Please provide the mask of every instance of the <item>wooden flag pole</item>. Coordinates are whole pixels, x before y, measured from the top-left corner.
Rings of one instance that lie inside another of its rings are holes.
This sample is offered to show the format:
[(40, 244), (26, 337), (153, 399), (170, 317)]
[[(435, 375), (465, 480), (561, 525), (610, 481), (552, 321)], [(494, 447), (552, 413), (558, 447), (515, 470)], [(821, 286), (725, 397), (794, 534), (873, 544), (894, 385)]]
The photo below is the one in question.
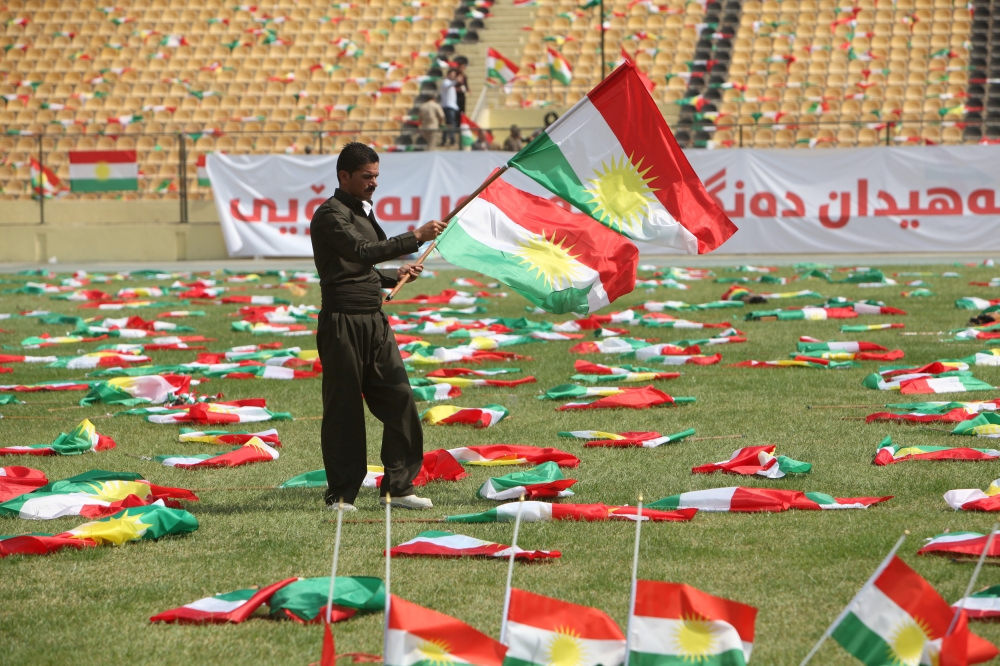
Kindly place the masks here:
[[(888, 554), (865, 583), (856, 595), (852, 598), (852, 602), (862, 593), (868, 589), (887, 567), (909, 533), (907, 529)], [(850, 611), (850, 602), (841, 612), (827, 629), (800, 664), (800, 666), (806, 666), (819, 650), (827, 638), (829, 638), (840, 623), (847, 615)]]
[[(481, 194), (484, 190), (510, 168), (505, 164), (490, 175), (473, 193), (457, 204), (445, 217), (443, 221), (447, 222), (455, 217), (461, 212), (463, 208)], [(403, 279), (399, 280), (397, 284), (385, 299), (385, 302), (390, 302), (409, 280), (409, 275), (405, 275)], [(419, 258), (415, 264), (422, 265), (436, 246), (436, 240), (431, 242), (427, 249)]]
[(946, 632), (945, 637), (950, 636), (956, 625), (964, 606), (964, 602), (972, 592), (973, 588), (986, 558), (988, 554), (1000, 523), (994, 523), (983, 550), (980, 555), (979, 559), (963, 596), (959, 601), (954, 615)]
[(383, 652), (384, 658), (388, 656), (388, 633), (390, 617), (391, 603), (390, 573), (391, 567), (391, 495), (387, 492), (385, 498), (385, 526), (386, 530), (385, 543), (385, 582), (384, 631)]
[(519, 499), (518, 511), (516, 515), (512, 542), (509, 559), (506, 585), (500, 634), (499, 641), (503, 644), (507, 644), (505, 642), (512, 586), (512, 579), (518, 535), (520, 526), (524, 502), (524, 493), (522, 492)]

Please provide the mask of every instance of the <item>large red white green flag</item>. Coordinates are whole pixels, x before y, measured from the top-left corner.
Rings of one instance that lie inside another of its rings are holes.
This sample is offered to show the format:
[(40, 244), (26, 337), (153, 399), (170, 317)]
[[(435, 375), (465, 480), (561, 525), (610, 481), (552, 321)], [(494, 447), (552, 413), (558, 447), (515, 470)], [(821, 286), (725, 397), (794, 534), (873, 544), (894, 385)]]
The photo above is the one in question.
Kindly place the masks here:
[(520, 590), (514, 588), (511, 592), (506, 634), (507, 651), (503, 666), (546, 666), (572, 663), (576, 666), (620, 666), (625, 660), (625, 637), (613, 619), (600, 610)]
[(745, 666), (750, 660), (754, 639), (757, 608), (711, 595), (685, 584), (639, 580), (636, 587), (635, 610), (629, 625), (630, 645), (628, 666), (681, 666), (687, 664), (698, 664), (704, 666)]
[(509, 164), (610, 229), (631, 239), (683, 250), (691, 254), (712, 252), (738, 230), (707, 191), (674, 139), (663, 117), (632, 64), (624, 64), (510, 160)]
[(955, 612), (930, 584), (897, 557), (893, 558), (872, 583), (862, 588), (848, 606), (846, 615), (834, 629), (832, 636), (846, 651), (868, 666), (882, 666), (888, 664), (974, 664), (988, 661), (998, 654), (997, 647), (969, 631), (962, 621), (950, 637), (945, 637)]
[(432, 666), (444, 664), (482, 666), (501, 666), (504, 659), (505, 646), (459, 620), (392, 595), (386, 632), (384, 666)]
[(572, 213), (549, 200), (524, 192), (501, 180), (496, 180), (471, 202), (438, 240), (438, 249), (448, 261), (498, 279), (538, 306), (552, 313), (593, 312), (633, 290), (638, 263), (638, 249), (628, 239), (603, 227), (584, 215)]
[(135, 150), (113, 151), (69, 151), (70, 189), (74, 192), (84, 192), (130, 190), (138, 190), (138, 168)]

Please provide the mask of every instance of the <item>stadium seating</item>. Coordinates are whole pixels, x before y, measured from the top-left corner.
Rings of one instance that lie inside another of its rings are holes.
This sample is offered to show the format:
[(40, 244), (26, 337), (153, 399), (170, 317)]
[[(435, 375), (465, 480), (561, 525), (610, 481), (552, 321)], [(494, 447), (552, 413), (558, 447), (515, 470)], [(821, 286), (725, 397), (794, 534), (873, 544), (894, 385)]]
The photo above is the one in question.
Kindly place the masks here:
[[(434, 89), (443, 64), (461, 43), (490, 42), (489, 0), (372, 0), (331, 4), (328, 0), (275, 0), (268, 6), (235, 5), (224, 0), (121, 0), (114, 6), (94, 0), (9, 0), (0, 12), (0, 156), (0, 198), (30, 197), (31, 160), (39, 155), (58, 177), (67, 178), (69, 150), (135, 149), (141, 170), (140, 192), (72, 195), (81, 198), (176, 198), (183, 140), (189, 198), (210, 198), (210, 190), (197, 185), (196, 162), (206, 152), (332, 152), (348, 140), (361, 140), (390, 151), (421, 148), (414, 124), (415, 107)], [(1000, 141), (1000, 47), (1000, 7), (986, 0), (798, 0), (607, 0), (604, 34), (606, 68), (620, 62), (623, 48), (657, 85), (653, 95), (664, 109), (681, 112), (673, 127), (681, 144), (690, 147), (810, 147), (900, 145)], [(601, 79), (599, 9), (581, 6), (581, 0), (541, 0), (526, 8), (511, 8), (511, 0), (500, 1), (524, 20), (511, 56), (520, 62), (522, 76), (499, 95), (499, 107), (567, 109)], [(548, 79), (547, 48), (558, 50), (573, 68), (573, 80), (566, 86)]]

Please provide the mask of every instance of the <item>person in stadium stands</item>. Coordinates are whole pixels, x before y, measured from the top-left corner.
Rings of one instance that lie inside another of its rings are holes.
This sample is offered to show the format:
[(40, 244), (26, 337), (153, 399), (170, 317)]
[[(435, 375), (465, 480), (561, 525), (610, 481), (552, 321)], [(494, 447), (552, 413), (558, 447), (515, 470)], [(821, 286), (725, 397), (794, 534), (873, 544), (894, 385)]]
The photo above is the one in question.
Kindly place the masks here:
[(445, 115), (445, 127), (442, 137), (441, 147), (448, 145), (454, 145), (456, 141), (455, 133), (459, 126), (459, 115), (457, 99), (457, 69), (449, 69), (445, 77), (441, 82), (441, 102)]
[(466, 115), (466, 96), (469, 90), (467, 78), (465, 73), (468, 63), (468, 59), (464, 56), (458, 56), (454, 61), (456, 66), (457, 74), (456, 78), (457, 106), (459, 114), (459, 122), (462, 115)]
[(476, 151), (488, 151), (492, 149), (484, 130), (480, 129), (478, 132), (477, 140), (471, 145), (471, 150)]
[(523, 147), (523, 142), (521, 137), (520, 128), (516, 125), (512, 125), (510, 128), (510, 133), (504, 142), (503, 146), (503, 150), (509, 152), (519, 152)]
[(315, 211), (310, 228), (315, 263), (320, 277), (322, 304), (318, 322), (317, 343), (323, 368), (321, 446), (328, 484), (325, 500), (328, 508), (334, 509), (341, 500), (351, 512), (367, 472), (367, 454), (364, 404), (383, 425), (381, 460), (384, 467), (380, 502), (385, 505), (385, 494), (390, 492), (393, 506), (415, 509), (432, 508), (432, 500), (416, 496), (412, 483), (423, 465), (423, 434), (419, 416), (393, 332), (381, 307), (382, 289), (392, 287), (407, 276), (417, 277), (423, 266), (408, 264), (397, 269), (395, 278), (378, 271), (374, 265), (416, 252), (421, 243), (435, 239), (448, 224), (436, 220), (389, 239), (374, 218), (372, 199), (379, 176), (379, 155), (368, 146), (354, 141), (344, 147), (337, 160), (338, 189)]
[(445, 113), (438, 101), (436, 94), (418, 107), (418, 115), (420, 122), (420, 132), (426, 144), (426, 150), (434, 150), (436, 143), (436, 137), (441, 125), (445, 120)]

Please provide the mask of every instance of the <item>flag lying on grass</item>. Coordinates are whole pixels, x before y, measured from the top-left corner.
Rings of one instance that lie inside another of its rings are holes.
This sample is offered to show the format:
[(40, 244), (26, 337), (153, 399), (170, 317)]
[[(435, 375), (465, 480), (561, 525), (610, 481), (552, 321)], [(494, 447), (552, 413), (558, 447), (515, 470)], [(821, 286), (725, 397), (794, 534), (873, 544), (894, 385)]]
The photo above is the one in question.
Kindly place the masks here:
[(989, 460), (1000, 458), (1000, 451), (993, 449), (923, 445), (911, 446), (893, 445), (891, 437), (887, 437), (880, 442), (873, 463), (876, 465), (883, 466), (907, 460), (970, 460), (974, 461)]
[(703, 465), (692, 468), (692, 474), (707, 474), (720, 471), (744, 475), (757, 475), (772, 479), (782, 478), (789, 474), (799, 474), (811, 472), (811, 464), (794, 460), (785, 456), (775, 456), (776, 444), (759, 446), (745, 447), (735, 450), (728, 461)]
[(899, 349), (886, 352), (860, 352), (826, 351), (799, 352), (790, 355), (796, 358), (820, 359), (832, 361), (877, 361), (886, 362), (895, 361), (905, 358), (905, 353)]
[(0, 455), (31, 455), (35, 456), (74, 455), (94, 451), (100, 451), (115, 448), (116, 444), (114, 440), (109, 437), (97, 433), (95, 427), (87, 418), (75, 427), (70, 433), (62, 433), (50, 444), (17, 445), (0, 447)]
[(884, 330), (896, 328), (899, 329), (905, 328), (905, 324), (899, 323), (887, 323), (885, 324), (853, 325), (842, 325), (840, 329), (841, 332), (865, 332), (879, 330)]
[(828, 341), (824, 342), (808, 336), (801, 336), (797, 345), (797, 351), (802, 352), (814, 352), (818, 351), (839, 352), (883, 352), (890, 351), (885, 347), (871, 342), (857, 341)]
[(516, 589), (511, 590), (506, 634), (507, 652), (503, 663), (507, 666), (549, 666), (557, 661), (554, 657), (566, 654), (574, 655), (575, 666), (621, 665), (625, 657), (625, 636), (615, 622), (603, 611)]
[(444, 425), (461, 424), (472, 425), (477, 428), (484, 428), (494, 426), (509, 414), (508, 410), (500, 405), (487, 405), (482, 408), (464, 408), (448, 405), (441, 405), (429, 409), (421, 413), (420, 417), (422, 422), (429, 425)]
[(139, 408), (119, 412), (118, 415), (145, 415), (148, 422), (162, 424), (195, 423), (205, 425), (257, 422), (276, 420), (292, 420), (292, 415), (288, 412), (272, 412), (266, 409), (264, 399), (249, 399), (220, 403), (198, 403), (188, 406)]
[(991, 643), (969, 632), (963, 616), (952, 635), (945, 637), (955, 612), (930, 584), (895, 555), (888, 565), (872, 583), (862, 588), (847, 607), (848, 613), (834, 629), (832, 636), (846, 651), (868, 666), (887, 664), (937, 664), (942, 657), (951, 657), (953, 663), (976, 664), (992, 659), (999, 652)]
[[(404, 556), (459, 557), (509, 558), (512, 547), (446, 531), (427, 531), (419, 534), (414, 538), (391, 549), (391, 557)], [(541, 550), (527, 551), (515, 546), (514, 551), (514, 558), (527, 561), (542, 559), (552, 559), (561, 557), (560, 551), (545, 551)]]
[(457, 265), (479, 271), (506, 284), (537, 306), (554, 313), (595, 311), (633, 290), (639, 251), (632, 242), (582, 215), (574, 214), (554, 202), (522, 191), (498, 178), (463, 210), (460, 216), (438, 239), (438, 249), (447, 260)]
[(238, 369), (228, 368), (217, 371), (209, 370), (202, 371), (206, 377), (225, 379), (271, 379), (284, 380), (307, 379), (318, 377), (319, 373), (310, 371), (268, 364), (269, 365), (239, 365)]
[(635, 609), (629, 624), (629, 665), (666, 666), (672, 664), (697, 664), (727, 666), (743, 666), (749, 662), (754, 642), (757, 608), (711, 595), (684, 584), (644, 580), (638, 580), (635, 594)]
[(184, 442), (190, 442), (220, 444), (236, 446), (243, 445), (252, 439), (257, 438), (271, 446), (282, 447), (277, 429), (270, 429), (256, 433), (240, 432), (233, 432), (218, 430), (203, 431), (186, 428), (180, 428), (179, 441)]
[(386, 626), (384, 666), (414, 666), (435, 663), (476, 666), (501, 666), (504, 662), (505, 646), (470, 626), (456, 619), (392, 595)]
[(993, 390), (992, 386), (975, 378), (965, 369), (954, 370), (944, 363), (939, 362), (916, 368), (910, 368), (886, 370), (869, 375), (861, 383), (867, 388), (879, 390), (898, 390), (902, 394), (927, 394)]
[[(978, 414), (972, 418), (962, 421), (956, 425), (951, 434), (962, 435), (970, 435), (979, 437), (996, 438), (1000, 438), (1000, 414), (993, 411), (990, 411)], [(994, 405), (992, 401), (987, 404)]]
[(748, 360), (743, 361), (729, 365), (728, 367), (755, 368), (760, 369), (789, 368), (803, 367), (801, 368), (833, 370), (848, 369), (859, 367), (858, 364), (848, 361), (843, 362), (833, 361), (828, 361), (821, 359), (802, 357), (798, 357), (794, 359), (781, 359), (768, 361)]
[(12, 516), (24, 519), (45, 520), (74, 515), (94, 518), (112, 514), (124, 508), (144, 506), (160, 500), (198, 500), (197, 496), (189, 490), (151, 484), (136, 473), (114, 472), (92, 470), (81, 474), (51, 483), (0, 504), (0, 516)]
[(258, 438), (253, 438), (235, 450), (210, 454), (185, 454), (155, 456), (154, 460), (166, 466), (184, 469), (229, 467), (233, 467), (262, 462), (268, 462), (279, 459), (279, 452)]
[[(867, 417), (868, 422), (880, 420), (898, 420), (922, 422), (930, 422), (939, 421), (959, 423), (963, 421), (974, 419), (976, 415), (982, 412), (989, 412), (997, 410), (1000, 405), (1000, 399), (985, 401), (959, 402), (926, 402), (891, 404), (885, 406), (891, 411), (872, 414)], [(961, 432), (952, 434), (981, 434), (977, 432)], [(974, 425), (986, 425), (985, 421)]]
[(697, 399), (690, 397), (679, 397), (675, 398), (651, 386), (621, 391), (623, 392), (603, 397), (595, 401), (587, 403), (570, 402), (556, 408), (556, 411), (563, 411), (585, 409), (596, 409), (619, 408), (642, 409), (658, 406), (692, 403)]
[(559, 467), (576, 468), (579, 464), (579, 458), (556, 448), (498, 444), (492, 445), (463, 447), (447, 450), (459, 463), (480, 466), (494, 466), (536, 464), (547, 462), (556, 462)]
[(149, 618), (151, 623), (157, 622), (183, 624), (236, 624), (245, 621), (259, 608), (268, 603), (276, 591), (298, 580), (298, 578), (289, 578), (262, 588), (253, 587), (203, 598), (177, 608), (165, 611)]
[(28, 385), (15, 384), (11, 385), (0, 385), (0, 391), (7, 392), (37, 392), (60, 391), (74, 391), (87, 390), (101, 382), (95, 381), (82, 381), (78, 380), (74, 381), (52, 380)]
[(417, 402), (449, 400), (455, 398), (460, 397), (462, 393), (461, 389), (449, 383), (445, 383), (423, 386), (413, 386), (414, 379), (412, 377), (410, 381), (414, 399)]
[(32, 468), (20, 466), (0, 467), (0, 502), (28, 493), (47, 484), (48, 480), (44, 472)]
[[(522, 514), (522, 522), (582, 521), (629, 520), (636, 520), (636, 506), (610, 506), (602, 504), (558, 504), (530, 500), (521, 502), (511, 502), (481, 513), (446, 516), (446, 522), (475, 523), (510, 522), (515, 520), (519, 505), (523, 505)], [(647, 510), (644, 506), (642, 516), (643, 520), (658, 522), (689, 522), (697, 512), (696, 508), (667, 511), (651, 509)]]
[[(324, 620), (330, 585), (330, 577), (321, 577), (300, 579), (278, 590), (272, 596), (269, 604), (271, 617), (289, 619), (304, 624), (320, 623)], [(381, 578), (358, 576), (346, 577), (336, 576), (333, 602), (334, 621), (348, 619), (360, 611), (379, 611), (385, 608), (385, 587)]]
[(608, 366), (600, 364), (596, 364), (581, 360), (577, 360), (574, 364), (574, 370), (580, 374), (574, 375), (570, 378), (576, 381), (596, 382), (601, 381), (634, 382), (644, 382), (655, 380), (674, 379), (680, 377), (680, 373), (672, 372), (660, 372), (653, 369), (630, 365), (620, 366)]
[(512, 473), (504, 476), (489, 478), (476, 493), (478, 498), (499, 501), (517, 499), (523, 495), (526, 499), (555, 498), (569, 497), (575, 494), (568, 489), (577, 482), (573, 479), (565, 479), (557, 463), (547, 462), (531, 469)]
[[(633, 352), (637, 349), (650, 347), (651, 343), (644, 340), (628, 337), (613, 337), (603, 340), (582, 342), (570, 347), (569, 352), (576, 354), (589, 354), (593, 353), (612, 354), (624, 354)], [(700, 354), (700, 348), (689, 349), (668, 343), (660, 346), (660, 348), (656, 353), (660, 355), (678, 354)]]
[(1000, 617), (1000, 586), (992, 586), (963, 598), (951, 605), (955, 609), (961, 607), (969, 618), (976, 619), (991, 619)]
[[(468, 475), (459, 463), (447, 450), (439, 449), (424, 454), (421, 470), (413, 481), (413, 485), (421, 486), (435, 480), (458, 481)], [(281, 484), (278, 488), (320, 488), (327, 487), (327, 479), (325, 470), (321, 469), (295, 476)], [(367, 473), (362, 486), (368, 488), (376, 488), (380, 486), (384, 471), (383, 467), (374, 465), (367, 465)]]
[(47, 534), (35, 534), (0, 537), (0, 557), (17, 554), (28, 555), (47, 554), (66, 547), (77, 548), (110, 544), (118, 545), (137, 540), (157, 540), (167, 536), (186, 534), (196, 531), (199, 526), (197, 519), (187, 511), (166, 507), (159, 501), (153, 505), (127, 508), (101, 519), (83, 524), (66, 532), (55, 535)]
[(696, 433), (694, 428), (665, 436), (656, 431), (638, 432), (612, 433), (600, 431), (571, 431), (559, 432), (557, 436), (587, 440), (584, 447), (630, 447), (655, 448), (661, 445), (682, 440)]
[[(461, 388), (484, 387), (512, 388), (517, 386), (538, 382), (534, 376), (529, 376), (514, 380), (501, 380), (477, 378), (452, 377), (446, 378), (432, 377), (428, 375), (426, 378), (418, 380), (422, 382), (426, 381), (432, 384), (448, 384)], [(411, 379), (411, 384), (415, 381)]]
[(561, 198), (616, 232), (632, 239), (684, 250), (691, 254), (712, 252), (736, 232), (736, 228), (704, 187), (678, 146), (634, 65), (627, 64), (618, 68), (510, 160), (509, 164)]
[[(927, 543), (918, 551), (917, 555), (932, 554), (938, 554), (952, 557), (959, 556), (965, 559), (978, 559), (986, 545), (989, 536), (973, 532), (949, 532), (927, 539)], [(993, 558), (1000, 557), (1000, 539), (994, 538), (987, 556)]]
[(503, 374), (518, 373), (522, 371), (518, 368), (509, 368), (481, 369), (477, 370), (466, 368), (440, 368), (427, 373), (425, 376), (429, 378), (433, 377), (438, 378), (447, 378), (471, 376), (480, 377), (490, 377)]
[(736, 487), (730, 487), (688, 492), (664, 498), (648, 505), (652, 509), (672, 510), (690, 508), (711, 512), (781, 512), (790, 509), (820, 510), (843, 509), (865, 509), (869, 506), (889, 500), (892, 496), (878, 497), (837, 498), (822, 493), (758, 488)]
[(132, 407), (141, 404), (160, 404), (174, 400), (177, 396), (189, 392), (191, 377), (184, 375), (148, 375), (136, 377), (121, 377), (102, 382), (91, 388), (89, 392), (80, 402), (80, 406), (88, 406), (96, 403), (119, 404)]
[(977, 489), (958, 489), (947, 491), (944, 495), (945, 502), (952, 508), (956, 510), (992, 512), (1000, 511), (1000, 479), (993, 481), (984, 492)]

